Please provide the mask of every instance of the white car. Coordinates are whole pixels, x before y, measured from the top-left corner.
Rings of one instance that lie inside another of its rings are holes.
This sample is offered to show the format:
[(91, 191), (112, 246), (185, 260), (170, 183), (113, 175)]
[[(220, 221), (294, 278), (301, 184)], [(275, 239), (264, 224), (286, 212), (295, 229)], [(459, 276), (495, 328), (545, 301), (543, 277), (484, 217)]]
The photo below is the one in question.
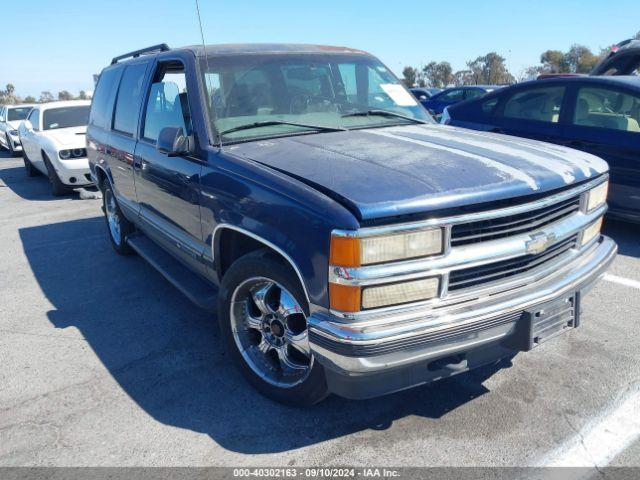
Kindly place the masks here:
[(47, 175), (51, 184), (53, 196), (59, 196), (68, 193), (71, 189), (92, 184), (86, 153), (86, 130), (91, 101), (66, 101), (41, 104), (34, 106), (27, 118), (18, 129), (23, 148), (24, 163), (28, 176), (34, 176), (40, 173)]
[(8, 105), (0, 107), (0, 147), (9, 150), (12, 155), (22, 151), (22, 146), (18, 134), (18, 128), (21, 122), (26, 119), (33, 105), (25, 104), (19, 105)]

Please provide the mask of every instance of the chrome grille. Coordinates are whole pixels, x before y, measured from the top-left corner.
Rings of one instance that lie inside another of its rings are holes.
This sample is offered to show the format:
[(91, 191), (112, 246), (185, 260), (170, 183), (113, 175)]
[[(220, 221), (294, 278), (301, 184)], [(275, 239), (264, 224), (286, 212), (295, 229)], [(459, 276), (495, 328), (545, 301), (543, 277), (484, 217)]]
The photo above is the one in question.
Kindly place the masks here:
[(493, 240), (533, 231), (555, 222), (559, 221), (577, 212), (580, 207), (580, 196), (578, 195), (558, 203), (519, 214), (493, 218), (491, 219), (454, 225), (451, 234), (451, 243), (453, 247), (479, 242)]
[(448, 291), (454, 291), (480, 285), (488, 284), (495, 281), (528, 272), (542, 266), (546, 263), (563, 255), (576, 246), (577, 240), (577, 234), (571, 237), (555, 244), (542, 253), (522, 256), (511, 259), (459, 270), (454, 270), (450, 273)]

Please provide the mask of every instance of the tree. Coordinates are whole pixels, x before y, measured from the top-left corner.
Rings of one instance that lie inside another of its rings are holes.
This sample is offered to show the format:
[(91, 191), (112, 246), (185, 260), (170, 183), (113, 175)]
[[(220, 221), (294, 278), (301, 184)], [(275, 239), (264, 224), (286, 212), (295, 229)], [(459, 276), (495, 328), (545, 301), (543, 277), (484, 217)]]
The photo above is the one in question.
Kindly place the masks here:
[(598, 61), (598, 57), (592, 53), (588, 47), (578, 44), (574, 44), (564, 56), (565, 62), (568, 66), (571, 73), (589, 73)]
[(42, 91), (39, 100), (40, 103), (50, 102), (54, 100), (54, 98), (50, 91)]
[(17, 103), (18, 99), (15, 95), (15, 88), (12, 83), (8, 83), (5, 90), (0, 91), (0, 103), (7, 104), (12, 104)]
[(541, 54), (540, 61), (542, 65), (542, 72), (547, 73), (568, 73), (570, 70), (565, 58), (565, 54), (561, 51), (557, 50), (547, 50)]
[(88, 98), (86, 92), (84, 90), (80, 90), (78, 99), (85, 100)]
[(36, 101), (35, 97), (31, 96), (26, 96), (24, 100), (25, 103), (36, 103)]
[(65, 90), (58, 92), (58, 100), (64, 101), (71, 100), (73, 99), (73, 95), (69, 92)]
[(473, 84), (474, 82), (473, 72), (470, 70), (461, 70), (454, 73), (453, 76), (455, 85), (458, 86)]
[(640, 31), (638, 31), (634, 37), (635, 39), (640, 40)]
[(418, 73), (416, 69), (410, 66), (405, 66), (402, 72), (403, 76), (403, 82), (408, 88), (412, 87), (416, 84)]
[(466, 62), (472, 73), (473, 80), (475, 84), (504, 84), (514, 82), (514, 77), (508, 71), (505, 64), (505, 58), (499, 55), (495, 52), (491, 52), (487, 54), (479, 57), (472, 61)]
[(449, 62), (437, 62), (433, 61), (423, 67), (422, 73), (429, 86), (439, 88), (444, 88), (453, 83), (454, 80), (452, 68)]

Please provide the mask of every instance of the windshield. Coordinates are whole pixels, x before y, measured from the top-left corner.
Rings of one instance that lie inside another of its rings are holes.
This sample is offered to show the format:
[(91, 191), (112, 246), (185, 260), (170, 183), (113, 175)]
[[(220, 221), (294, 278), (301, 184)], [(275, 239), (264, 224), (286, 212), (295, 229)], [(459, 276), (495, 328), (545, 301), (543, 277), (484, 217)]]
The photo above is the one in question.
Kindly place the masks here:
[(48, 109), (44, 111), (43, 118), (43, 126), (44, 130), (85, 126), (87, 125), (89, 115), (90, 105), (85, 106), (63, 107)]
[[(335, 129), (349, 129), (414, 123), (411, 119), (430, 122), (432, 118), (388, 69), (374, 58), (365, 55), (347, 54), (287, 54), (283, 55), (243, 55), (224, 57), (210, 57), (208, 61), (202, 59), (202, 66), (208, 91), (213, 130), (222, 133), (222, 142), (230, 142), (301, 133), (317, 132), (313, 126)], [(258, 127), (232, 131), (237, 127), (268, 121)], [(401, 116), (385, 115), (379, 111), (392, 112)], [(277, 122), (297, 123), (302, 125), (284, 125)], [(358, 112), (371, 112), (363, 115), (348, 115)]]
[(32, 108), (33, 107), (18, 107), (14, 108), (8, 109), (8, 113), (7, 118), (8, 121), (20, 121), (25, 119), (28, 115)]

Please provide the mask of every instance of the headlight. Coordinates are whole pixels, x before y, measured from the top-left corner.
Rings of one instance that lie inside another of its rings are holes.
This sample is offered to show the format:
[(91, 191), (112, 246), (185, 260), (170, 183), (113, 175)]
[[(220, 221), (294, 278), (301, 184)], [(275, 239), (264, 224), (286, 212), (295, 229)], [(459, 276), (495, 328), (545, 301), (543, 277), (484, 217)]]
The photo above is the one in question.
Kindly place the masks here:
[(82, 148), (75, 148), (77, 149), (67, 150), (61, 150), (59, 153), (60, 158), (66, 160), (72, 158), (79, 158), (86, 157), (86, 149)]
[(83, 148), (79, 148), (77, 149), (73, 149), (72, 153), (73, 157), (79, 158), (85, 156), (85, 151)]
[(60, 158), (63, 159), (70, 159), (72, 154), (70, 150), (60, 150), (59, 153)]
[(418, 280), (364, 288), (362, 292), (362, 308), (365, 309), (409, 303), (433, 298), (438, 296), (440, 284), (440, 279), (435, 277)]
[(602, 225), (603, 221), (603, 217), (601, 217), (590, 225), (584, 229), (581, 238), (580, 245), (583, 246), (587, 244), (597, 236), (599, 235)]
[(607, 196), (608, 188), (608, 181), (606, 181), (590, 190), (586, 194), (586, 200), (585, 204), (587, 213), (588, 213), (605, 204)]
[(12, 130), (9, 130), (9, 135), (17, 137), (19, 134), (18, 130), (14, 130), (16, 129)]
[(330, 258), (331, 265), (338, 266), (351, 267), (430, 256), (439, 254), (443, 252), (444, 240), (443, 228), (429, 228), (421, 230), (403, 233), (396, 233), (383, 235), (360, 237), (350, 237), (332, 236)]

